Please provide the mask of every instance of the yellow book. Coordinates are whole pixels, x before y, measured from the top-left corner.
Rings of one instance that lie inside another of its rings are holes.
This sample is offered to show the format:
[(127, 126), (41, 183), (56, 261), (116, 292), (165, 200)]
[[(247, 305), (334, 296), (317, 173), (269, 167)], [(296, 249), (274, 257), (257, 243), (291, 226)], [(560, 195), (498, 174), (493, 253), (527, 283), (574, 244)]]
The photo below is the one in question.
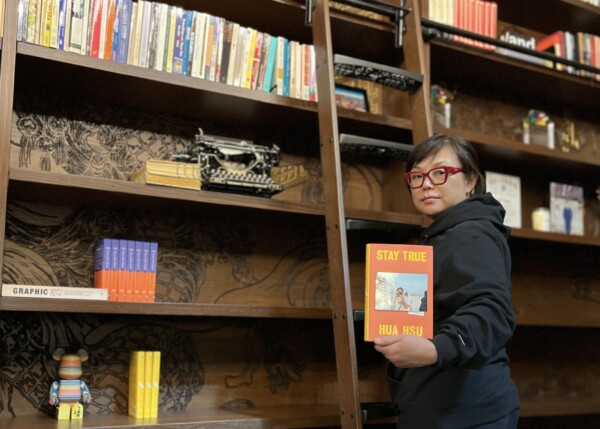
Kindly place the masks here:
[(128, 414), (133, 417), (138, 418), (144, 418), (144, 402), (145, 380), (144, 373), (145, 355), (145, 351), (131, 351), (129, 374), (129, 395)]
[(153, 360), (153, 351), (144, 351), (144, 382), (143, 407), (143, 418), (151, 418), (151, 402), (153, 386), (152, 380)]
[(182, 9), (171, 5), (171, 11), (169, 27), (169, 32), (168, 36), (167, 45), (165, 71), (172, 74), (173, 66), (174, 49), (175, 43), (176, 29), (177, 19), (177, 15), (182, 13)]
[(152, 387), (151, 396), (150, 417), (154, 418), (158, 416), (159, 395), (160, 391), (160, 375), (161, 351), (153, 351), (152, 366)]
[(242, 83), (241, 87), (249, 89), (251, 88), (252, 75), (255, 53), (257, 39), (258, 35), (258, 31), (252, 28), (251, 30), (248, 48), (245, 59), (244, 73), (242, 77)]

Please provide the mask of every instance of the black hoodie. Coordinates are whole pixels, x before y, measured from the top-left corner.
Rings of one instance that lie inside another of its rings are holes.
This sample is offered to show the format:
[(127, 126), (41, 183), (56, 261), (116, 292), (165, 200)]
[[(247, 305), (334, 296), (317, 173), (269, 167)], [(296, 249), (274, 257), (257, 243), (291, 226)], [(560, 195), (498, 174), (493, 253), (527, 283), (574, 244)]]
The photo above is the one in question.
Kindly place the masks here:
[(441, 213), (423, 233), (420, 242), (434, 247), (434, 337), (432, 341), (438, 352), (438, 361), (436, 365), (412, 369), (399, 369), (390, 364), (387, 368), (392, 399), (400, 412), (398, 428), (406, 429), (419, 428), (462, 429), (496, 420), (519, 408), (519, 398), (509, 370), (506, 349), (515, 329), (515, 320), (511, 302), (511, 260), (507, 240), (511, 230), (503, 224), (505, 210), (489, 193), (471, 197)]

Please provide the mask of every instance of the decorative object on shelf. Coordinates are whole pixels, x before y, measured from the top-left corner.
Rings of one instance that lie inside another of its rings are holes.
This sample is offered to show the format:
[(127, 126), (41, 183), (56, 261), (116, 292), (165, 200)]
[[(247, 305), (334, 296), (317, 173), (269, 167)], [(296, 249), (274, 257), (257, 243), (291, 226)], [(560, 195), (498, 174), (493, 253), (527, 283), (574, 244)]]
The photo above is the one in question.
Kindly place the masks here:
[(335, 83), (351, 87), (361, 88), (365, 90), (367, 94), (369, 112), (373, 114), (382, 114), (382, 85), (366, 80), (353, 78), (351, 77), (335, 76)]
[(551, 232), (563, 233), (582, 236), (584, 229), (584, 209), (583, 188), (579, 186), (550, 182), (550, 226)]
[(582, 145), (581, 139), (577, 138), (574, 121), (566, 120), (561, 134), (561, 150), (567, 153), (573, 151), (577, 151), (581, 149)]
[(453, 98), (452, 94), (438, 85), (432, 85), (430, 95), (432, 115), (433, 122), (443, 126), (447, 128), (451, 127), (451, 101)]
[(82, 363), (88, 360), (89, 356), (85, 350), (81, 349), (75, 354), (67, 354), (64, 349), (60, 348), (53, 353), (53, 359), (59, 362), (58, 376), (61, 379), (52, 383), (49, 396), (49, 404), (56, 408), (56, 418), (59, 420), (79, 420), (83, 419), (84, 412), (83, 405), (87, 405), (91, 400), (91, 396), (88, 388), (85, 382), (80, 379), (82, 372)]
[(555, 128), (554, 124), (545, 112), (531, 109), (523, 120), (523, 142), (526, 144), (532, 144), (541, 145), (551, 149), (555, 149)]
[(418, 245), (369, 243), (366, 249), (366, 260), (364, 341), (372, 341), (378, 337), (390, 335), (408, 334), (431, 338), (433, 334), (433, 247)]
[(369, 112), (369, 105), (366, 90), (361, 88), (346, 86), (347, 85), (335, 84), (335, 93), (336, 105), (341, 108), (364, 112)]
[(199, 164), (201, 185), (199, 189), (246, 194), (265, 197), (269, 197), (283, 190), (283, 186), (275, 182), (271, 176), (271, 169), (279, 163), (278, 155), (280, 150), (278, 146), (268, 147), (243, 140), (205, 135), (200, 127), (199, 132), (195, 137), (195, 142), (190, 145), (185, 152), (171, 155), (173, 159), (177, 161)]
[(488, 171), (486, 171), (486, 185), (487, 191), (491, 193), (502, 205), (506, 211), (504, 222), (505, 225), (515, 228), (522, 228), (521, 213), (521, 181), (520, 177), (516, 176)]
[(533, 210), (532, 215), (532, 228), (537, 231), (546, 232), (550, 232), (550, 212), (549, 208), (545, 207), (538, 207)]

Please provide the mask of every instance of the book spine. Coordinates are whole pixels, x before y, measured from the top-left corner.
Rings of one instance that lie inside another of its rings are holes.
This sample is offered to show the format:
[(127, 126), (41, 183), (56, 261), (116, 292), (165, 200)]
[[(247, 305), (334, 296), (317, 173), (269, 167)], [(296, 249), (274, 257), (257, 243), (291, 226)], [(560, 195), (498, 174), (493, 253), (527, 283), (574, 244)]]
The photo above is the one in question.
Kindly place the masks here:
[(182, 67), (181, 74), (188, 75), (188, 67), (190, 52), (191, 37), (192, 31), (193, 15), (194, 17), (193, 11), (187, 11), (185, 16), (184, 27), (183, 46), (183, 50)]
[(127, 267), (127, 240), (122, 239), (118, 241), (118, 262), (117, 271), (117, 301), (125, 302), (127, 297), (126, 273)]
[(132, 12), (132, 0), (123, 0), (122, 11), (120, 20), (119, 24), (120, 28), (119, 27), (118, 43), (116, 61), (120, 63), (126, 63), (128, 57), (129, 41), (131, 24)]
[(144, 384), (143, 407), (143, 418), (150, 418), (152, 413), (151, 412), (151, 407), (153, 384), (152, 374), (153, 366), (153, 351), (144, 351)]
[(164, 62), (165, 52), (165, 47), (167, 36), (167, 31), (168, 27), (167, 25), (168, 13), (169, 5), (162, 3), (159, 6), (159, 19), (157, 41), (156, 59), (154, 69), (157, 70), (162, 71)]
[(108, 301), (108, 290), (92, 287), (76, 287), (54, 286), (29, 285), (7, 284), (2, 284), (1, 295), (4, 297), (42, 298), (49, 299), (74, 299), (89, 300)]
[(29, 0), (28, 7), (27, 15), (26, 38), (27, 43), (34, 43), (35, 39), (36, 27), (36, 20), (39, 8), (39, 0)]
[(126, 281), (126, 294), (125, 301), (130, 302), (134, 302), (134, 296), (135, 266), (135, 256), (136, 242), (131, 240), (127, 240), (127, 258)]
[(149, 277), (147, 297), (147, 302), (155, 302), (157, 271), (158, 244), (157, 242), (152, 242), (150, 244), (150, 248), (149, 263), (150, 261), (149, 270)]
[(140, 293), (141, 295), (140, 302), (148, 302), (148, 289), (149, 277), (150, 255), (150, 242), (144, 242), (142, 249), (142, 280), (140, 284)]
[(177, 16), (178, 8), (174, 6), (169, 7), (168, 26), (168, 40), (166, 44), (166, 54), (164, 60), (163, 66), (163, 70), (169, 73), (171, 73), (173, 69), (173, 61), (176, 30)]
[(143, 242), (139, 241), (135, 241), (135, 266), (134, 270), (133, 293), (133, 302), (142, 302), (142, 294), (141, 292), (144, 279), (143, 276), (143, 269), (142, 265), (143, 253)]
[(129, 379), (129, 387), (128, 414), (135, 418), (144, 418), (144, 404), (145, 378), (144, 374), (145, 364), (145, 351), (133, 351), (130, 356)]
[(116, 62), (117, 60), (119, 44), (119, 35), (121, 28), (121, 24), (123, 12), (123, 0), (116, 0), (115, 7), (113, 27), (111, 38), (111, 44), (109, 57), (110, 61)]
[(151, 395), (150, 416), (152, 418), (156, 418), (158, 415), (159, 398), (160, 388), (160, 378), (161, 356), (161, 351), (153, 351), (152, 364), (152, 391)]
[(94, 288), (109, 290), (109, 281), (111, 265), (110, 258), (111, 260), (111, 253), (112, 239), (102, 239), (97, 241), (94, 251), (95, 262), (94, 275)]
[(178, 74), (183, 74), (183, 62), (185, 35), (185, 23), (187, 15), (186, 11), (180, 8), (179, 8), (176, 15), (175, 37), (174, 44), (172, 64), (172, 72)]

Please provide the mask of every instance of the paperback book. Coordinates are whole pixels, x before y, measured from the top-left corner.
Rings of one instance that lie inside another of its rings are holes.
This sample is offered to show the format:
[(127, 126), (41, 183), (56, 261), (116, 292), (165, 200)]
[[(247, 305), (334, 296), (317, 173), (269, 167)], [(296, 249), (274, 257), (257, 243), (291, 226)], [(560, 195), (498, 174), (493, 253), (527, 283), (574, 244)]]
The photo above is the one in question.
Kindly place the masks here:
[(366, 253), (365, 306), (365, 316), (364, 337), (365, 341), (372, 341), (376, 338), (391, 335), (408, 334), (431, 338), (433, 334), (433, 250), (432, 246), (398, 244), (384, 244), (373, 243), (367, 244)]

